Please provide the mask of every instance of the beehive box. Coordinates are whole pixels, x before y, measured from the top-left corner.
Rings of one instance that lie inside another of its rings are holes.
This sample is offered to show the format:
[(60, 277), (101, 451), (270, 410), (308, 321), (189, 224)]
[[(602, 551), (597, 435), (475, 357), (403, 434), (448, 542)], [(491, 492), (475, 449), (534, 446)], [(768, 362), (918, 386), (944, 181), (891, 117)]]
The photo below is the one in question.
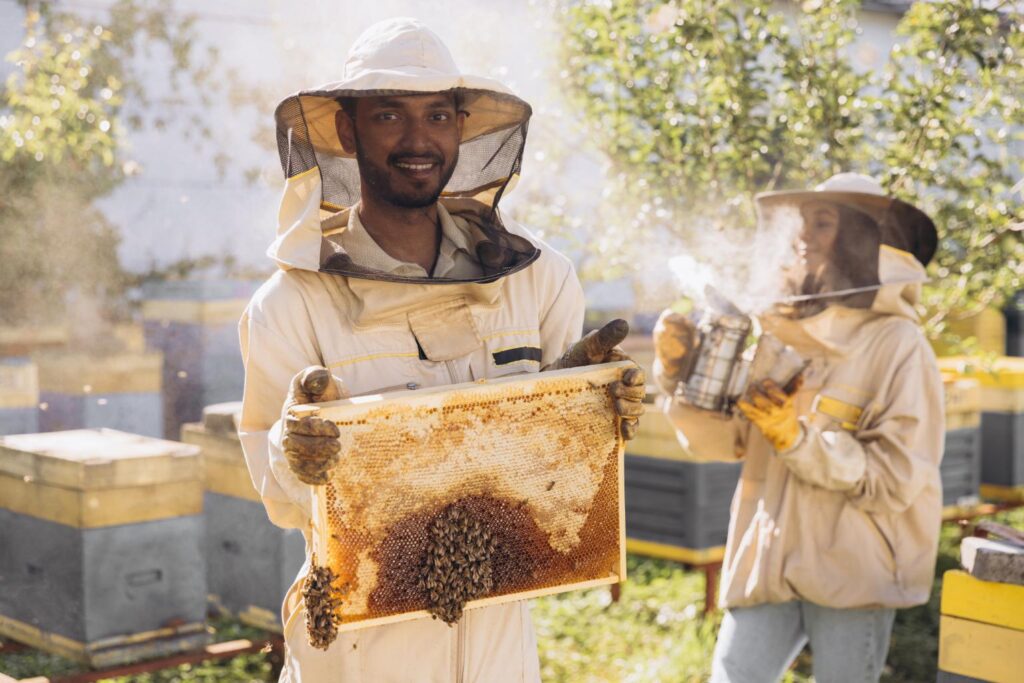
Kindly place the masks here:
[(630, 552), (695, 564), (721, 560), (727, 537), (731, 502), (742, 468), (742, 463), (695, 462), (680, 445), (674, 428), (655, 401), (656, 391), (652, 386), (648, 395), (648, 412), (641, 419), (636, 438), (626, 444), (625, 470), (627, 547)]
[(962, 506), (976, 503), (979, 497), (981, 470), (981, 387), (977, 379), (946, 375), (944, 379), (945, 413), (946, 430), (944, 452), (940, 468), (944, 506)]
[(29, 358), (23, 357), (0, 358), (0, 436), (7, 434), (32, 433), (38, 431), (38, 414), (39, 392), (37, 367)]
[(181, 441), (200, 447), (204, 493), (204, 514), (206, 531), (205, 550), (209, 598), (217, 610), (237, 617), (243, 622), (271, 631), (281, 632), (280, 610), (285, 593), (297, 576), (305, 558), (305, 540), (298, 529), (281, 529), (270, 522), (247, 469), (236, 429), (236, 419), (241, 403), (233, 402), (205, 407), (202, 423), (187, 423), (182, 428)]
[(197, 280), (158, 283), (144, 287), (142, 313), (147, 346), (162, 351), (165, 359), (163, 380), (164, 394), (164, 434), (169, 438), (177, 438), (183, 423), (200, 421), (204, 406), (233, 400), (242, 394), (244, 373), (238, 340), (238, 321), (259, 282), (228, 280)]
[(114, 665), (201, 647), (207, 642), (205, 573), (202, 551), (202, 496), (197, 447), (110, 430), (74, 430), (62, 432), (0, 437), (0, 590), (0, 635), (98, 667)]
[(939, 670), (938, 681), (948, 683), (960, 681), (987, 681), (995, 683), (1018, 683), (1024, 670), (1024, 586), (982, 581), (962, 571), (947, 571), (943, 578), (939, 641)]
[(991, 362), (963, 357), (939, 358), (940, 368), (947, 374), (978, 379), (981, 386), (981, 492), (984, 497), (1001, 498), (1024, 497), (1024, 358), (1001, 357)]
[[(962, 317), (962, 313), (954, 312), (946, 317), (949, 332), (963, 340), (974, 339), (978, 352), (988, 354), (1001, 354), (1005, 353), (1007, 337), (1007, 320), (1002, 311), (991, 306), (966, 317)], [(956, 354), (958, 347), (940, 340), (934, 340), (931, 344), (937, 355), (944, 356)]]
[(43, 350), (59, 349), (66, 346), (70, 338), (69, 327), (65, 322), (61, 324), (33, 325), (12, 326), (8, 325), (0, 326), (0, 357), (26, 357)]
[(50, 351), (36, 354), (33, 358), (38, 365), (40, 398), (39, 429), (46, 432), (84, 428), (108, 428), (159, 438), (163, 433), (161, 386), (162, 357), (159, 353), (124, 351), (98, 354), (74, 351)]
[[(342, 462), (326, 485), (315, 489), (312, 581), (306, 585), (307, 623), (330, 623), (345, 630), (434, 615), (453, 622), (467, 608), (617, 582), (624, 579), (622, 441), (608, 388), (631, 363), (618, 363), (558, 371), (292, 408), (294, 416), (316, 415), (339, 424)], [(328, 599), (311, 602), (311, 586), (324, 588)], [(313, 636), (330, 643), (332, 632)]]

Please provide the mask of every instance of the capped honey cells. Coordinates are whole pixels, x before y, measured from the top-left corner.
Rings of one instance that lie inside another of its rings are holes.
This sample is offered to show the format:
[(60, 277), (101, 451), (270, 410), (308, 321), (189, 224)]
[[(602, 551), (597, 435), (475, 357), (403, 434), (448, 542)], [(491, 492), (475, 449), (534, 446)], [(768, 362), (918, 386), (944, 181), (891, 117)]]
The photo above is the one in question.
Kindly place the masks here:
[(631, 363), (615, 363), (454, 386), (359, 398), (292, 409), (298, 415), (314, 414), (339, 425), (341, 456), (326, 485), (314, 488), (313, 550), (316, 578), (306, 603), (311, 643), (323, 648), (341, 631), (431, 616), (453, 625), (468, 608), (620, 581), (624, 576), (621, 439), (609, 387)]

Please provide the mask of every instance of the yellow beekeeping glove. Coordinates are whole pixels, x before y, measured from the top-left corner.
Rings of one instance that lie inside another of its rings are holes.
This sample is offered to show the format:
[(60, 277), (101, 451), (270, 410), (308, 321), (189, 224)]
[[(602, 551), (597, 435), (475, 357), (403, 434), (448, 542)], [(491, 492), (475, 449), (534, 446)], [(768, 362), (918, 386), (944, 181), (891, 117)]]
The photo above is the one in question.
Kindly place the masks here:
[(777, 452), (787, 451), (793, 447), (801, 436), (802, 432), (795, 406), (795, 395), (802, 383), (802, 377), (789, 384), (790, 391), (785, 391), (774, 382), (766, 380), (758, 385), (751, 385), (745, 398), (736, 404), (739, 409), (762, 433)]

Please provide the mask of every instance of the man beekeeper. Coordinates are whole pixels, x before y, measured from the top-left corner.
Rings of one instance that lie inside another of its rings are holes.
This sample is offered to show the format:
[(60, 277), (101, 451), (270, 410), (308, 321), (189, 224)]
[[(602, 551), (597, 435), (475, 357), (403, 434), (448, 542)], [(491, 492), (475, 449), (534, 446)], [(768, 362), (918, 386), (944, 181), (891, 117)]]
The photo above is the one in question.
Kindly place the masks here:
[[(778, 681), (805, 644), (810, 643), (817, 682), (877, 681), (885, 663), (895, 609), (926, 603), (932, 586), (941, 516), (940, 464), (944, 431), (942, 385), (936, 361), (919, 325), (915, 308), (937, 241), (933, 222), (915, 207), (884, 195), (879, 184), (866, 176), (840, 173), (812, 191), (767, 193), (756, 197), (760, 227), (770, 229), (789, 222), (799, 229), (797, 264), (790, 274), (794, 298), (760, 318), (763, 330), (795, 348), (810, 365), (788, 388), (756, 381), (732, 418), (696, 409), (678, 395), (664, 404), (683, 444), (698, 458), (744, 462), (733, 504), (719, 597), (725, 613), (714, 655), (712, 681), (746, 683)], [(670, 396), (685, 378), (695, 355), (693, 326), (681, 315), (665, 312), (655, 330), (656, 380)]]
[[(396, 18), (372, 26), (354, 43), (344, 65), (343, 80), (284, 99), (275, 112), (280, 155), (287, 182), (280, 209), (278, 235), (268, 252), (280, 268), (254, 296), (239, 325), (246, 378), (240, 429), (249, 470), (273, 523), (309, 532), (312, 484), (323, 483), (338, 457), (337, 426), (315, 419), (280, 421), (287, 405), (383, 391), (445, 385), (544, 369), (622, 359), (615, 345), (625, 331), (614, 325), (580, 340), (585, 301), (571, 262), (497, 211), (497, 203), (519, 172), (531, 108), (496, 81), (460, 73), (441, 40), (417, 21)], [(282, 607), (287, 650), (281, 681), (358, 683), (539, 680), (539, 665), (528, 605), (521, 602), (471, 610), (453, 627), (429, 618), (341, 634), (326, 651), (314, 649), (307, 642), (300, 576)], [(632, 368), (611, 390), (625, 437), (634, 433), (644, 391), (642, 372)]]

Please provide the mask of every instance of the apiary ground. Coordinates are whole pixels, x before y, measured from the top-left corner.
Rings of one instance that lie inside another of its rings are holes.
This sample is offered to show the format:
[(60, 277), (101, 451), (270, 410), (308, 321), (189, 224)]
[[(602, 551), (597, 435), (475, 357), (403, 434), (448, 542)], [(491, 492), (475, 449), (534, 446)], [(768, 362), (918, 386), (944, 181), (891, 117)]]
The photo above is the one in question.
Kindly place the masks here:
[[(608, 589), (603, 588), (541, 598), (532, 602), (544, 683), (568, 683), (579, 680), (656, 682), (663, 681), (701, 681), (707, 678), (720, 616), (702, 617), (704, 582), (702, 573), (688, 570), (672, 562), (632, 556), (628, 560), (630, 581), (624, 586), (620, 603), (611, 603)], [(956, 566), (960, 531), (954, 524), (944, 526), (933, 598), (927, 605), (898, 613), (884, 683), (904, 683), (935, 680), (938, 642), (938, 602), (942, 572)], [(265, 654), (254, 654), (214, 663), (177, 667), (156, 672), (144, 679), (145, 683), (246, 683), (270, 680), (270, 666)], [(0, 672), (15, 678), (58, 674), (78, 670), (76, 663), (32, 650), (0, 655)], [(261, 637), (264, 633), (229, 620), (214, 621), (215, 641)], [(803, 683), (810, 681), (810, 658), (804, 654), (786, 680)], [(1024, 529), (1024, 509), (994, 517), (998, 521)], [(141, 683), (142, 678), (116, 679), (116, 683)]]

